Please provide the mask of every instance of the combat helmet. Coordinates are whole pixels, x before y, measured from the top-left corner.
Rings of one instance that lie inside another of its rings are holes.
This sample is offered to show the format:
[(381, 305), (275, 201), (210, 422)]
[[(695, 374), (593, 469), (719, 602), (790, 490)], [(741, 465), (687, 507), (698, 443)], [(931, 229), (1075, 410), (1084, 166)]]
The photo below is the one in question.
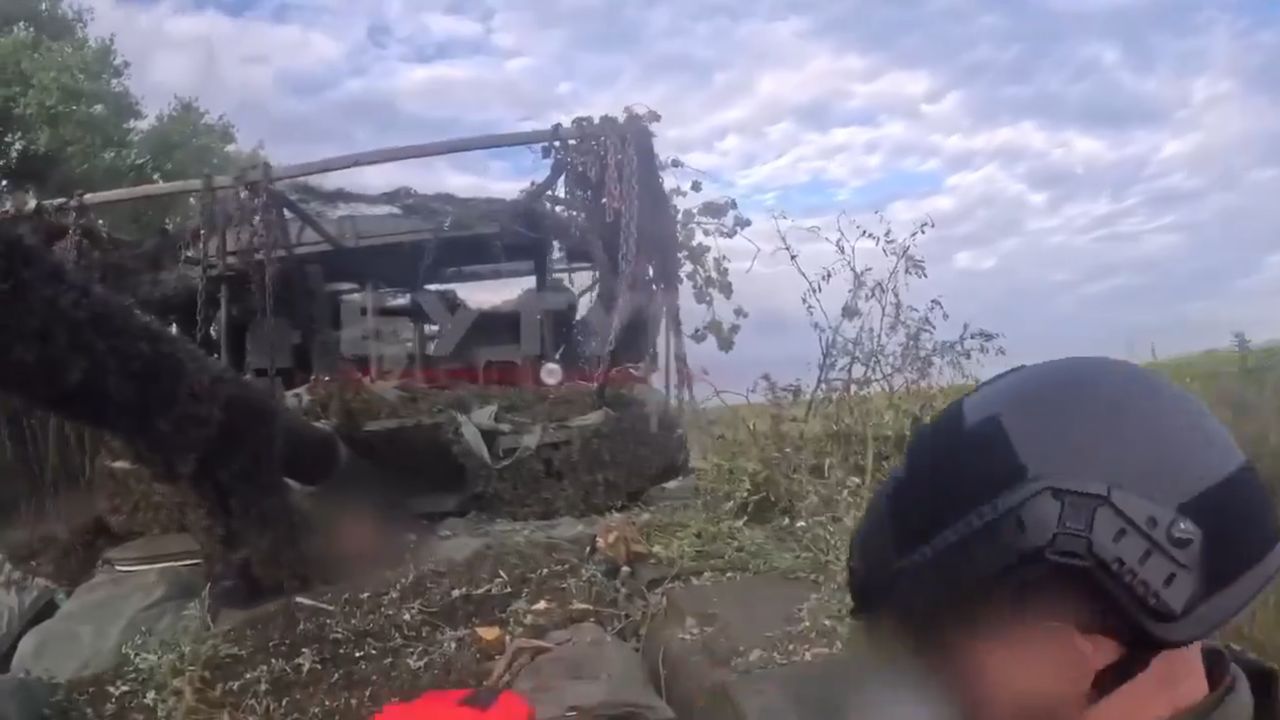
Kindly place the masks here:
[(1261, 478), (1225, 427), (1200, 400), (1156, 372), (1131, 363), (1107, 358), (1073, 357), (1015, 368), (982, 384), (948, 406), (913, 434), (903, 463), (876, 492), (852, 537), (849, 558), (849, 585), (855, 617), (870, 618), (897, 606), (944, 607), (966, 593), (979, 593), (1006, 572), (1035, 565), (1072, 568), (1096, 582), (1135, 631), (1138, 657), (1205, 639), (1227, 624), (1264, 590), (1280, 568), (1280, 524), (1274, 504)]

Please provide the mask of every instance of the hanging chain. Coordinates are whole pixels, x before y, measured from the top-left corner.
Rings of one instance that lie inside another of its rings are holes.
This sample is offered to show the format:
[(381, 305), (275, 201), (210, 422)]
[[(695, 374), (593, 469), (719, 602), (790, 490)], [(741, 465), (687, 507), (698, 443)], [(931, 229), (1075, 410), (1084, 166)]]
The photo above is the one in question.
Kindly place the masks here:
[(612, 222), (615, 216), (615, 210), (621, 206), (621, 189), (619, 179), (618, 159), (621, 155), (621, 143), (618, 137), (612, 133), (604, 136), (605, 182), (605, 202), (606, 222)]
[[(609, 330), (603, 350), (602, 360), (604, 376), (600, 382), (608, 381), (607, 375), (613, 368), (609, 367), (609, 359), (614, 351), (624, 318), (629, 318), (632, 313), (632, 284), (634, 280), (634, 268), (638, 215), (639, 184), (634, 145), (628, 133), (620, 138), (610, 137), (608, 163), (612, 177), (606, 188), (606, 206), (610, 208), (616, 206), (620, 210), (618, 257), (618, 279), (617, 294), (611, 314)], [(622, 177), (620, 182), (617, 174), (620, 168)]]
[(208, 274), (206, 233), (203, 229), (199, 232), (200, 250), (200, 260), (197, 290), (196, 317), (195, 339), (197, 343), (202, 342), (205, 331), (204, 323), (207, 291), (207, 280)]
[(248, 264), (252, 295), (255, 301), (257, 315), (261, 316), (262, 298), (260, 273), (255, 272), (253, 266), (258, 246), (257, 237), (257, 223), (252, 210), (251, 187), (247, 184), (236, 188), (236, 248), (237, 262), (243, 266)]
[(207, 190), (201, 194), (200, 213), (200, 224), (198, 229), (199, 253), (199, 271), (197, 291), (195, 339), (198, 344), (202, 341), (206, 329), (204, 325), (208, 278), (208, 239), (213, 232), (212, 224), (216, 223), (215, 217), (214, 196), (212, 190)]
[(624, 138), (622, 160), (627, 186), (626, 194), (622, 199), (622, 216), (620, 232), (619, 260), (620, 274), (623, 280), (624, 291), (634, 279), (634, 269), (636, 258), (639, 209), (639, 196), (638, 165), (635, 150), (635, 145), (632, 134), (628, 133)]
[(268, 180), (264, 179), (254, 185), (254, 215), (256, 222), (255, 233), (262, 256), (263, 302), (266, 323), (268, 363), (268, 377), (273, 388), (275, 387), (276, 359), (275, 355), (277, 335), (275, 328), (274, 301), (274, 280), (278, 239), (278, 230), (269, 212), (267, 197)]
[(89, 209), (79, 195), (65, 207), (66, 220), (70, 228), (68, 234), (54, 246), (54, 253), (65, 265), (73, 267), (81, 264), (84, 258), (87, 241), (83, 232), (84, 225), (90, 221)]
[(254, 200), (254, 211), (257, 222), (257, 232), (261, 242), (263, 269), (264, 309), (266, 317), (270, 322), (274, 317), (274, 279), (278, 244), (277, 229), (268, 212), (266, 185), (258, 185)]

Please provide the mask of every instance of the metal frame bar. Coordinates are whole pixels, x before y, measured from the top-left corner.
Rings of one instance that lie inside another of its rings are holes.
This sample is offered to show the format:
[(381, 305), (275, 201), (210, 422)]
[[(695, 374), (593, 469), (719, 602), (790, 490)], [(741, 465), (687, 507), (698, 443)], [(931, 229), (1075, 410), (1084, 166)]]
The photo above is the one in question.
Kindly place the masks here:
[(271, 186), (267, 191), (271, 198), (282, 207), (287, 210), (303, 225), (315, 233), (326, 243), (334, 249), (345, 249), (345, 245), (297, 202), (284, 193)]
[[(368, 166), (489, 149), (534, 145), (561, 140), (579, 139), (599, 130), (556, 126), (551, 129), (462, 137), (406, 146), (395, 146), (331, 157), (313, 161), (271, 168), (271, 180), (288, 180)], [(190, 179), (144, 185), (85, 194), (76, 199), (88, 205), (105, 205), (142, 199), (200, 192), (205, 186), (205, 179)], [(265, 165), (255, 165), (234, 176), (213, 176), (212, 189), (226, 189), (265, 179)], [(50, 201), (56, 205), (68, 199)]]

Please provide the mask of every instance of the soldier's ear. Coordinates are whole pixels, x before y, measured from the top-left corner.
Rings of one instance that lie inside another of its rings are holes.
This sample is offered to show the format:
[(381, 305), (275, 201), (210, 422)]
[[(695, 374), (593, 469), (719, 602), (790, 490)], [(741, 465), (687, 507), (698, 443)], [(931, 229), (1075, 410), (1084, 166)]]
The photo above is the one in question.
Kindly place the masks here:
[(1100, 634), (1083, 632), (1078, 629), (1068, 626), (1064, 626), (1064, 630), (1069, 633), (1070, 640), (1081, 661), (1078, 666), (1089, 669), (1091, 676), (1112, 664), (1122, 656), (1125, 651), (1122, 645), (1113, 639)]

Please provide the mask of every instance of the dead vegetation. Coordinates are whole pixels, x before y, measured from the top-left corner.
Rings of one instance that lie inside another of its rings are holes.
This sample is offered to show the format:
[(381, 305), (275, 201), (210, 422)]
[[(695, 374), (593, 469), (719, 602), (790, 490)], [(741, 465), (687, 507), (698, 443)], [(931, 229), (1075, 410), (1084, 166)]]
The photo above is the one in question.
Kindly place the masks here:
[(215, 633), (195, 614), (183, 636), (159, 644), (135, 643), (120, 670), (71, 685), (61, 702), (60, 717), (221, 718), (367, 718), (386, 702), (413, 697), (430, 688), (482, 686), (489, 678), (499, 655), (476, 631), (496, 627), (508, 638), (541, 638), (547, 631), (579, 622), (596, 622), (621, 639), (636, 640), (652, 606), (645, 602), (628, 604), (596, 565), (582, 561), (587, 548), (516, 545), (499, 546), (458, 568), (422, 568), (390, 579), (386, 585), (361, 591), (309, 595), (306, 602), (288, 602), (230, 629)]

